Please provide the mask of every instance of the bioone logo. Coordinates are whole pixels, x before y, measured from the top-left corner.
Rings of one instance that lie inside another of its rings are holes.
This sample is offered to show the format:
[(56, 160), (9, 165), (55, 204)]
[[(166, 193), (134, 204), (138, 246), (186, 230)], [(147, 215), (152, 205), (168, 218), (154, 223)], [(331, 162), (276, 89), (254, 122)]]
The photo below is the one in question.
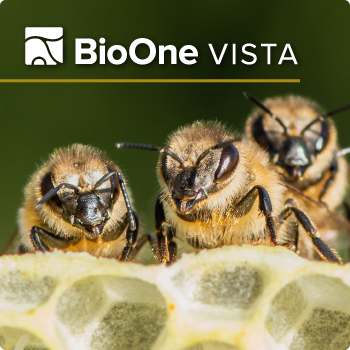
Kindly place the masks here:
[(27, 27), (25, 30), (25, 65), (56, 65), (59, 63), (63, 63), (63, 27)]
[[(185, 45), (179, 48), (173, 45), (159, 45), (158, 47), (150, 40), (146, 38), (140, 38), (133, 40), (128, 48), (121, 45), (110, 45), (103, 37), (99, 39), (99, 45), (93, 38), (75, 38), (75, 64), (80, 65), (88, 65), (97, 64), (104, 65), (108, 62), (113, 65), (119, 66), (125, 63), (129, 59), (138, 65), (146, 65), (158, 59), (158, 65), (164, 65), (166, 61), (172, 65), (180, 64), (189, 65), (196, 64), (199, 56), (197, 48), (192, 45)], [(25, 43), (25, 61), (26, 65), (56, 65), (63, 62), (63, 28), (59, 27), (27, 27), (25, 31), (26, 42)], [(247, 43), (242, 46), (240, 51), (236, 43), (232, 43), (231, 50), (225, 50), (230, 46), (226, 42), (223, 47), (214, 49), (212, 44), (208, 43), (209, 49), (206, 54), (211, 53), (216, 65), (220, 65), (223, 60), (224, 55), (230, 55), (232, 60), (232, 65), (240, 64), (249, 65), (254, 65), (258, 60), (258, 56), (254, 51), (257, 46), (251, 43)], [(280, 56), (280, 59), (273, 63), (280, 65), (287, 61), (293, 61), (294, 65), (299, 65), (290, 44), (286, 43)], [(277, 43), (261, 43), (260, 46), (266, 48), (266, 65), (272, 65), (271, 51), (277, 49)], [(147, 57), (140, 57), (138, 50), (139, 46), (147, 47), (148, 52)], [(226, 52), (231, 51), (232, 55)]]

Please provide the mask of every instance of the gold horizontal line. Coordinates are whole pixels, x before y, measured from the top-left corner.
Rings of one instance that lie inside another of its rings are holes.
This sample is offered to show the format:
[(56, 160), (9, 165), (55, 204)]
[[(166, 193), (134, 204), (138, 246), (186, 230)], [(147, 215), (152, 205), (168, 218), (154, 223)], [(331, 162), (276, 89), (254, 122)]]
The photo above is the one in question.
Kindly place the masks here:
[(300, 79), (0, 79), (0, 83), (300, 83)]

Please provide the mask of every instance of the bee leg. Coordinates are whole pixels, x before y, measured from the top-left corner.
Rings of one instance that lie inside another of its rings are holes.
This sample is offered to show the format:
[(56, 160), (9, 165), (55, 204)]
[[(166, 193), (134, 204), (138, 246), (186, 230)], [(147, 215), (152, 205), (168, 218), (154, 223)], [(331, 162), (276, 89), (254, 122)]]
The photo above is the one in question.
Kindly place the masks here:
[(123, 195), (129, 219), (129, 225), (126, 234), (126, 243), (124, 248), (122, 252), (119, 257), (119, 261), (127, 261), (128, 257), (129, 257), (130, 253), (135, 245), (137, 240), (138, 230), (139, 225), (138, 220), (136, 213), (132, 210), (129, 198), (124, 181), (119, 170), (116, 170), (118, 177), (119, 184)]
[(136, 245), (132, 252), (133, 257), (135, 257), (143, 247), (146, 243), (149, 243), (151, 247), (152, 251), (154, 251), (154, 245), (155, 245), (154, 241), (154, 237), (150, 234), (144, 234), (138, 241), (136, 244)]
[(177, 246), (173, 239), (174, 236), (171, 225), (167, 222), (165, 217), (164, 208), (160, 200), (160, 196), (157, 197), (155, 208), (156, 236), (155, 254), (158, 262), (163, 263), (169, 264), (176, 260), (177, 256)]
[(293, 226), (293, 231), (294, 243), (293, 243), (295, 248), (295, 252), (298, 253), (299, 253), (299, 227), (298, 223), (295, 223), (294, 228)]
[[(295, 243), (291, 243), (281, 244), (285, 247), (295, 252), (299, 251), (298, 250), (299, 236), (299, 229), (298, 224), (299, 223), (295, 222), (296, 226), (296, 228), (293, 234), (294, 242)], [(279, 215), (277, 219), (279, 225), (281, 225), (283, 221), (285, 221), (291, 216), (292, 212), (291, 206), (288, 206), (287, 208), (282, 211)], [(286, 200), (288, 201), (284, 204), (288, 204), (289, 201), (291, 205), (295, 201), (291, 200)]]
[(169, 264), (176, 261), (177, 255), (177, 247), (176, 243), (172, 241), (174, 236), (171, 227), (166, 221), (163, 207), (158, 197), (156, 204), (155, 213), (156, 229), (156, 233), (155, 237), (150, 234), (144, 234), (141, 238), (136, 244), (132, 251), (133, 256), (137, 255), (138, 253), (146, 243), (149, 243), (157, 261), (157, 262)]
[(42, 229), (36, 226), (33, 226), (31, 229), (29, 234), (31, 242), (36, 252), (37, 251), (41, 251), (43, 252), (50, 251), (50, 248), (41, 240), (40, 235)]
[(160, 196), (157, 197), (155, 208), (155, 215), (156, 235), (155, 254), (158, 262), (162, 263), (166, 263), (169, 259), (169, 253), (168, 249), (167, 236), (164, 234), (168, 231), (165, 228), (166, 219), (163, 206), (160, 200)]
[(259, 208), (260, 212), (264, 215), (266, 224), (267, 231), (271, 244), (275, 246), (280, 245), (277, 240), (274, 223), (272, 216), (272, 207), (269, 195), (267, 191), (262, 187), (257, 185), (252, 188), (247, 194), (238, 204), (238, 215), (242, 216), (246, 215), (251, 209), (257, 197), (259, 197)]
[(305, 213), (297, 208), (293, 207), (288, 207), (282, 212), (289, 212), (288, 217), (293, 211), (293, 213), (298, 221), (302, 226), (310, 238), (315, 249), (322, 259), (326, 261), (333, 262), (342, 263), (340, 257), (327, 246), (327, 244), (322, 241), (317, 235), (318, 234), (316, 229), (311, 221)]
[(150, 245), (155, 258), (156, 258), (158, 263), (162, 263), (161, 262), (165, 263), (166, 261), (162, 255), (161, 254), (163, 248), (163, 251), (166, 246), (164, 243), (164, 239), (165, 237), (162, 232), (158, 234), (157, 233), (155, 238), (152, 234), (146, 234), (142, 236), (142, 237), (139, 241), (136, 246), (133, 250), (133, 255), (137, 255), (138, 253), (146, 243), (149, 243)]
[(323, 203), (322, 200), (329, 188), (333, 183), (337, 174), (339, 169), (338, 167), (338, 163), (337, 158), (334, 158), (329, 169), (330, 171), (330, 175), (323, 188), (319, 196), (319, 202)]
[(70, 241), (52, 234), (41, 228), (33, 225), (29, 233), (30, 240), (35, 250), (36, 251), (40, 251), (44, 252), (48, 251), (52, 251), (53, 248), (64, 249), (68, 247), (71, 244)]
[(167, 237), (168, 243), (169, 260), (170, 261), (166, 264), (169, 265), (177, 260), (177, 246), (176, 242), (173, 241), (174, 236), (171, 225), (168, 229)]
[(135, 246), (136, 245), (138, 232), (139, 224), (138, 218), (135, 212), (133, 212), (133, 215), (135, 220), (136, 228), (135, 230), (131, 230), (130, 223), (126, 232), (126, 243), (123, 250), (120, 255), (118, 260), (121, 261), (127, 261), (131, 252)]
[[(282, 245), (293, 251), (297, 253), (298, 253), (299, 239), (299, 225), (297, 221), (293, 219), (293, 231), (291, 235), (294, 239), (294, 242), (284, 244)], [(283, 210), (281, 214), (278, 216), (277, 221), (278, 219), (278, 224), (281, 225), (283, 221), (286, 221), (292, 213), (292, 210), (289, 209), (292, 207), (296, 207), (297, 203), (294, 199), (290, 198), (284, 203), (284, 206), (288, 208), (284, 210)]]

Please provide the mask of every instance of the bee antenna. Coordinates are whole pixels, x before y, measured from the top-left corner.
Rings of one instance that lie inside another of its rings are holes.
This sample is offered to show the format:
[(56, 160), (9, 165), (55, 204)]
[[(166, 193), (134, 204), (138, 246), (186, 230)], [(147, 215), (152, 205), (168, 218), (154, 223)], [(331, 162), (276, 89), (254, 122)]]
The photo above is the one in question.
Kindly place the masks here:
[[(131, 206), (129, 198), (127, 193), (125, 184), (121, 174), (119, 170), (118, 169), (114, 172), (112, 172), (112, 174), (115, 173), (117, 173), (119, 182), (122, 192), (124, 198), (128, 213), (130, 228), (131, 231), (135, 231), (136, 229), (136, 222)], [(111, 173), (107, 174), (107, 175), (111, 174)]]
[(203, 159), (210, 153), (214, 150), (218, 149), (223, 148), (231, 144), (236, 141), (240, 141), (242, 139), (241, 137), (237, 137), (237, 138), (230, 139), (225, 141), (222, 141), (211, 147), (206, 150), (202, 153), (200, 155), (197, 159), (195, 163), (195, 166), (199, 166), (198, 165), (201, 161)]
[(324, 115), (321, 115), (316, 118), (304, 127), (304, 128), (301, 133), (302, 134), (314, 124), (319, 121), (321, 121), (328, 117), (331, 117), (339, 113), (347, 110), (350, 109), (350, 104), (345, 106), (344, 106), (333, 111), (327, 113), (323, 116)]
[(350, 153), (350, 147), (348, 147), (346, 148), (341, 150), (336, 153), (336, 157), (340, 157)]
[(284, 133), (287, 133), (287, 128), (279, 117), (278, 117), (271, 112), (270, 109), (261, 102), (255, 98), (255, 97), (250, 94), (246, 92), (243, 92), (244, 96), (255, 104), (268, 114), (275, 120), (280, 124), (284, 131)]
[(330, 117), (339, 113), (347, 110), (350, 109), (350, 104), (345, 106), (344, 106), (337, 109), (333, 111), (329, 112), (324, 116), (326, 117)]
[(76, 193), (80, 193), (81, 191), (82, 190), (78, 187), (68, 183), (63, 183), (59, 185), (51, 190), (37, 203), (36, 208), (38, 208), (44, 203), (47, 201), (54, 195), (62, 188), (66, 188), (73, 189)]
[(115, 174), (117, 173), (117, 170), (113, 171), (112, 171), (103, 176), (102, 178), (98, 180), (94, 186), (94, 189), (98, 188), (101, 185), (109, 179)]
[(165, 148), (158, 147), (150, 145), (143, 144), (127, 143), (116, 143), (116, 148), (132, 148), (139, 149), (150, 150), (159, 151), (160, 153), (164, 153), (168, 155), (178, 162), (181, 166), (183, 166), (183, 162), (182, 161), (176, 154)]

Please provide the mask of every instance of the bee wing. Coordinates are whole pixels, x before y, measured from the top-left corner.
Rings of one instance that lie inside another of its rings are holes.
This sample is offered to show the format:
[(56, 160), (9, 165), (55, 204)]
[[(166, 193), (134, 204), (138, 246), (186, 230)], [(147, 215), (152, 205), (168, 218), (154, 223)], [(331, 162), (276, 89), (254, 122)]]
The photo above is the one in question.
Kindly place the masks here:
[[(318, 222), (322, 221), (323, 225), (317, 228), (324, 230), (333, 230), (337, 231), (346, 232), (350, 235), (350, 221), (345, 217), (339, 213), (333, 210), (329, 209), (327, 205), (312, 198), (304, 194), (303, 192), (287, 183), (284, 183), (284, 186), (289, 189), (297, 199), (303, 209), (307, 208), (311, 208), (311, 212), (317, 212), (317, 216), (311, 215), (306, 210), (306, 214), (310, 215), (311, 219), (317, 224)], [(318, 219), (322, 217), (322, 220)]]
[(15, 228), (17, 229), (13, 232), (8, 241), (4, 247), (1, 251), (1, 255), (6, 254), (17, 254), (19, 253), (19, 249), (21, 242), (21, 236), (20, 236), (18, 228)]

